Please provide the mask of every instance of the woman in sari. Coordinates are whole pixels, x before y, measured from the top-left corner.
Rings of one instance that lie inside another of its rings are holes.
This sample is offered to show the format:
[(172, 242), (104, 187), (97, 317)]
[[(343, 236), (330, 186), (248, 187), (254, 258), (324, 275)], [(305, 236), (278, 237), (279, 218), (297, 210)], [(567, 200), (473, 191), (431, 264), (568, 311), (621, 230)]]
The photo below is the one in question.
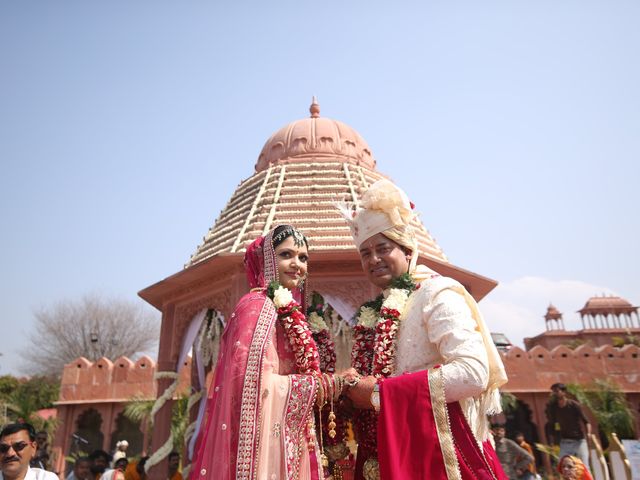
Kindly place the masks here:
[(320, 441), (317, 437), (313, 409), (339, 397), (345, 383), (341, 377), (320, 373), (318, 351), (304, 315), (304, 281), (307, 274), (308, 240), (291, 225), (281, 225), (253, 242), (245, 253), (245, 266), (250, 292), (241, 298), (225, 327), (214, 377), (208, 396), (206, 418), (198, 442), (191, 480), (218, 479), (283, 479), (318, 480), (324, 478)]
[(575, 456), (565, 455), (561, 459), (558, 465), (558, 470), (563, 480), (593, 480), (593, 478), (584, 464), (581, 459)]

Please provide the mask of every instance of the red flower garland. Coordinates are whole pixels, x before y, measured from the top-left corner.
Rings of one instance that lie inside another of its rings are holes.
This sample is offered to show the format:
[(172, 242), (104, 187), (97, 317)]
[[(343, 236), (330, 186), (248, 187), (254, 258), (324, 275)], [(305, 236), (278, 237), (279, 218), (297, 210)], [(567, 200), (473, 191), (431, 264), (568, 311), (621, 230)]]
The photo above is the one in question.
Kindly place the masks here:
[(378, 378), (387, 377), (393, 373), (396, 353), (396, 339), (400, 314), (398, 310), (387, 308), (383, 306), (380, 311), (381, 319), (377, 322), (375, 330), (376, 335), (374, 345), (372, 375)]
[(362, 376), (367, 376), (371, 374), (374, 350), (373, 348), (376, 335), (375, 329), (360, 325), (356, 325), (354, 328), (354, 342), (352, 350), (352, 367)]
[(276, 309), (278, 317), (282, 323), (286, 335), (291, 345), (295, 355), (296, 367), (298, 373), (303, 374), (320, 374), (320, 365), (318, 351), (316, 343), (313, 338), (307, 323), (305, 315), (301, 311), (301, 307), (297, 302), (293, 301), (287, 305)]
[[(399, 318), (401, 314), (398, 310), (382, 306), (378, 307), (366, 305), (375, 310), (379, 309), (379, 317), (374, 329), (360, 324), (354, 326), (354, 343), (352, 351), (352, 365), (360, 375), (365, 376), (372, 375), (378, 378), (379, 383), (393, 373), (396, 353), (396, 339), (398, 328)], [(368, 458), (377, 456), (377, 425), (378, 413), (373, 410), (357, 410), (354, 416), (354, 428), (359, 447), (359, 453)], [(420, 287), (407, 277), (406, 285), (400, 286), (410, 294)], [(377, 300), (383, 303), (382, 299)]]
[(323, 329), (312, 335), (316, 343), (319, 356), (320, 366), (320, 370), (325, 373), (335, 373), (336, 356), (334, 343), (331, 338), (330, 333), (328, 329)]

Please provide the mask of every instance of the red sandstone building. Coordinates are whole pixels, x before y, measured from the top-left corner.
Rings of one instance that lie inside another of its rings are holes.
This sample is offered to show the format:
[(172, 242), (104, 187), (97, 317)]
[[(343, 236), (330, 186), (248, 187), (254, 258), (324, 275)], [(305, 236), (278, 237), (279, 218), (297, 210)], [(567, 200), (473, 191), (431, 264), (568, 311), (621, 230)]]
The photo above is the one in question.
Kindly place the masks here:
[[(346, 224), (333, 204), (342, 199), (356, 204), (370, 184), (385, 176), (376, 169), (376, 162), (368, 145), (356, 131), (341, 122), (322, 117), (315, 100), (310, 108), (311, 116), (283, 127), (268, 139), (258, 158), (253, 175), (240, 184), (184, 269), (141, 291), (140, 296), (162, 312), (162, 327), (157, 365), (145, 357), (134, 363), (127, 359), (101, 360), (93, 364), (81, 358), (65, 367), (58, 409), (61, 422), (54, 444), (59, 454), (67, 454), (73, 447), (73, 434), (90, 439), (93, 445), (110, 450), (122, 434), (135, 436), (137, 444), (130, 446), (130, 455), (143, 445), (142, 433), (123, 419), (121, 412), (126, 402), (135, 396), (168, 399), (156, 413), (151, 451), (162, 451), (170, 433), (171, 389), (175, 382), (184, 386), (191, 375), (194, 392), (201, 390), (195, 360), (190, 369), (180, 369), (185, 348), (190, 347), (205, 311), (216, 311), (216, 317), (208, 332), (219, 333), (221, 320), (228, 318), (236, 302), (248, 289), (242, 264), (245, 245), (280, 223), (292, 223), (302, 229), (310, 239), (313, 262), (310, 288), (321, 294), (342, 318), (350, 318), (360, 304), (374, 294), (360, 267), (360, 261)], [(543, 437), (544, 409), (550, 384), (557, 382), (582, 382), (600, 376), (614, 378), (627, 393), (637, 412), (640, 404), (640, 384), (637, 380), (639, 348), (632, 345), (621, 348), (603, 346), (605, 337), (626, 332), (639, 333), (637, 308), (627, 304), (613, 319), (609, 310), (586, 310), (586, 329), (576, 332), (566, 332), (557, 314), (551, 310), (547, 325), (554, 320), (554, 328), (527, 341), (527, 352), (516, 347), (503, 354), (510, 380), (505, 389), (515, 394), (521, 402), (516, 421), (532, 436)], [(414, 226), (418, 232), (420, 261), (442, 274), (458, 279), (479, 302), (498, 282), (452, 264), (423, 225), (417, 221)], [(337, 340), (343, 363), (348, 360), (349, 333), (344, 329)], [(166, 461), (161, 461), (151, 472), (151, 479), (165, 478)], [(562, 344), (575, 339), (596, 340), (572, 350)], [(216, 351), (198, 344), (196, 350), (206, 349), (208, 358)], [(590, 323), (593, 312), (600, 324)], [(174, 378), (177, 370), (181, 371), (179, 379)]]

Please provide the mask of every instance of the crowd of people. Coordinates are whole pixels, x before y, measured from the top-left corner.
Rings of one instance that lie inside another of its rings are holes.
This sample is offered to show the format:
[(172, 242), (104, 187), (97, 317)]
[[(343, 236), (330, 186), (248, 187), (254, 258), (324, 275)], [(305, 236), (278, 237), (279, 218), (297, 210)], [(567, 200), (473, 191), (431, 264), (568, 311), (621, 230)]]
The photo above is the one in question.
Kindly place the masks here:
[[(13, 423), (5, 426), (0, 432), (0, 480), (146, 480), (145, 463), (149, 457), (143, 457), (138, 460), (127, 458), (126, 453), (126, 446), (118, 445), (113, 455), (103, 450), (96, 450), (87, 456), (80, 456), (73, 461), (71, 471), (65, 476), (63, 471), (59, 475), (49, 470), (49, 454), (48, 435), (44, 432), (36, 432), (33, 426), (27, 423)], [(176, 452), (171, 452), (168, 457), (168, 466), (167, 479), (172, 480), (184, 480), (179, 470), (180, 462), (180, 455)]]

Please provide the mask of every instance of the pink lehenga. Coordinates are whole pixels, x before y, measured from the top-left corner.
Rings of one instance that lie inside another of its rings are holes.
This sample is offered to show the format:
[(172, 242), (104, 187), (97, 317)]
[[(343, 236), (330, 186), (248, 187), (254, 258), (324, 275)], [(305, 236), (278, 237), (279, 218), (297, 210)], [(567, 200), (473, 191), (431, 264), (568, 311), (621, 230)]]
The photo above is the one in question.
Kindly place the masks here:
[(267, 297), (265, 287), (276, 278), (276, 262), (271, 232), (251, 243), (245, 255), (246, 273), (252, 290), (239, 301), (223, 332), (214, 378), (208, 395), (206, 415), (196, 447), (196, 453), (190, 478), (194, 480), (213, 479), (292, 479), (307, 479), (318, 480), (323, 478), (313, 413), (318, 383), (314, 375), (297, 373), (294, 354), (277, 316), (273, 301)]

